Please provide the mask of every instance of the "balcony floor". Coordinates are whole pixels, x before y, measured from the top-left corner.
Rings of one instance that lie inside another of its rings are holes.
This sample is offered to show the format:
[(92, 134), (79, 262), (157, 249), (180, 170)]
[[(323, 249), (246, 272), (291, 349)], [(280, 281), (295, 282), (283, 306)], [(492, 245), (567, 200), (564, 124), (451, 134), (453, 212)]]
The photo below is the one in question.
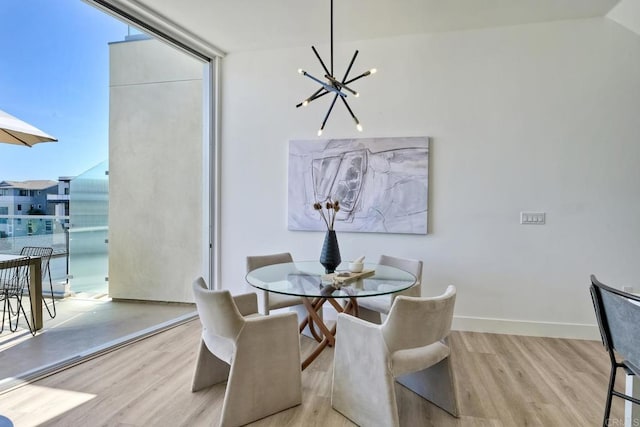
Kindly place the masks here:
[[(30, 375), (45, 366), (50, 366), (112, 346), (118, 341), (130, 338), (141, 331), (147, 332), (157, 325), (170, 323), (178, 318), (189, 317), (196, 314), (194, 304), (113, 301), (107, 298), (98, 299), (72, 297), (56, 301), (57, 315), (55, 319), (51, 319), (43, 306), (43, 319), (44, 327), (34, 337), (30, 334), (22, 317), (17, 331), (12, 333), (5, 322), (5, 330), (0, 335), (0, 390), (9, 388), (16, 384), (18, 379)], [(22, 300), (28, 304), (27, 297)]]

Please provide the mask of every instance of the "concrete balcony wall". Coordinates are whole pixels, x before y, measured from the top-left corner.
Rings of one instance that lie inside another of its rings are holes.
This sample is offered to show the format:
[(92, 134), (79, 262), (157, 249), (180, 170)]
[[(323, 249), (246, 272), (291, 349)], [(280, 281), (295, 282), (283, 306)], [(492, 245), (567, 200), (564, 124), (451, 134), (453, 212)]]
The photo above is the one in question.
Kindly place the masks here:
[(192, 302), (191, 281), (202, 272), (202, 239), (206, 234), (202, 227), (202, 88), (203, 64), (155, 39), (110, 44), (110, 61), (109, 196), (109, 293), (112, 298), (180, 302)]

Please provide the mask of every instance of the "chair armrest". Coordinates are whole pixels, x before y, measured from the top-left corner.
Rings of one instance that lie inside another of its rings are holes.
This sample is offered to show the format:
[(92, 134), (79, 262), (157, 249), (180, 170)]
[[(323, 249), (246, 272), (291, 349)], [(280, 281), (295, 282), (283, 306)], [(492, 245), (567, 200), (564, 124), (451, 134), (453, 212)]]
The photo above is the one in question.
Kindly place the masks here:
[(233, 295), (233, 299), (240, 313), (244, 316), (257, 313), (258, 312), (257, 297), (256, 293), (247, 293), (234, 296)]

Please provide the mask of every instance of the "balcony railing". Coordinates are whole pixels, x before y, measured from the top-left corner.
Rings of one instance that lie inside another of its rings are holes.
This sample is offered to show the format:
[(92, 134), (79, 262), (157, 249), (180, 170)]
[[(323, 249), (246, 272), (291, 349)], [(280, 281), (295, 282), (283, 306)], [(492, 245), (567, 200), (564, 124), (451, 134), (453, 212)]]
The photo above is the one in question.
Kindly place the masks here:
[(52, 247), (54, 251), (50, 265), (51, 269), (51, 276), (54, 283), (54, 292), (60, 294), (79, 293), (108, 294), (108, 286), (106, 279), (108, 275), (108, 251), (106, 242), (108, 233), (108, 226), (69, 228), (69, 216), (30, 215), (0, 215), (0, 253), (11, 254), (19, 254), (24, 246)]

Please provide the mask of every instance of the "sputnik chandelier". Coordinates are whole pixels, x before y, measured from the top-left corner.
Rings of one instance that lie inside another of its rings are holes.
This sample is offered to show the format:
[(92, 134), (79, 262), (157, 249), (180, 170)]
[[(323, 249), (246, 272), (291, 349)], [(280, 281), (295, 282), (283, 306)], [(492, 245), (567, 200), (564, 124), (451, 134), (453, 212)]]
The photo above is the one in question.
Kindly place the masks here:
[(323, 68), (325, 81), (315, 77), (301, 69), (297, 69), (299, 73), (320, 84), (320, 88), (302, 102), (296, 105), (296, 108), (307, 106), (311, 102), (321, 97), (330, 93), (334, 94), (333, 99), (325, 116), (321, 126), (317, 134), (321, 136), (328, 119), (338, 98), (342, 101), (355, 123), (358, 131), (362, 131), (363, 129), (358, 119), (353, 112), (347, 101), (347, 92), (356, 97), (360, 95), (348, 85), (362, 78), (377, 72), (375, 68), (369, 70), (353, 78), (349, 79), (349, 74), (358, 54), (358, 50), (355, 51), (342, 80), (339, 80), (334, 77), (333, 56), (333, 0), (330, 0), (331, 5), (330, 14), (330, 69), (328, 69), (314, 46), (312, 46), (312, 50)]

